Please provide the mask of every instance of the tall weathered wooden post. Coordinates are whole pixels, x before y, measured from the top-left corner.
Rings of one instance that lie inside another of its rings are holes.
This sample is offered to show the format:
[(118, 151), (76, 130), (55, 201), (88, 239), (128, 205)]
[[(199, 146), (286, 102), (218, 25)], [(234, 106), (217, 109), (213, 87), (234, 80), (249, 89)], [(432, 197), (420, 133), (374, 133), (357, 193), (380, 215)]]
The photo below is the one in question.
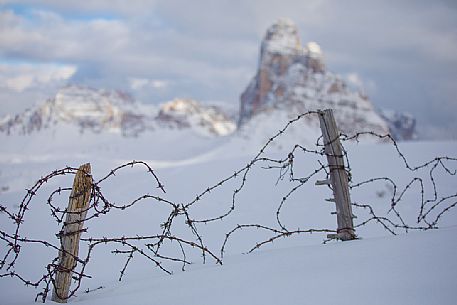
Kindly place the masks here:
[(77, 266), (75, 258), (78, 257), (80, 236), (84, 220), (86, 216), (91, 196), (92, 183), (91, 172), (91, 165), (88, 163), (79, 167), (75, 177), (71, 194), (69, 198), (69, 206), (68, 204), (66, 219), (64, 223), (62, 231), (60, 232), (61, 246), (59, 253), (59, 264), (56, 275), (55, 282), (55, 286), (53, 291), (52, 300), (59, 303), (66, 303), (69, 295), (73, 269)]
[(345, 168), (343, 150), (339, 138), (340, 134), (338, 130), (332, 109), (327, 109), (319, 112), (320, 125), (322, 132), (325, 149), (325, 153), (327, 157), (330, 175), (330, 181), (318, 181), (316, 184), (322, 185), (331, 184), (333, 190), (334, 200), (336, 205), (337, 225), (337, 234), (329, 234), (328, 238), (344, 240), (351, 240), (356, 238), (353, 222), (353, 217), (349, 190), (348, 181), (348, 175)]

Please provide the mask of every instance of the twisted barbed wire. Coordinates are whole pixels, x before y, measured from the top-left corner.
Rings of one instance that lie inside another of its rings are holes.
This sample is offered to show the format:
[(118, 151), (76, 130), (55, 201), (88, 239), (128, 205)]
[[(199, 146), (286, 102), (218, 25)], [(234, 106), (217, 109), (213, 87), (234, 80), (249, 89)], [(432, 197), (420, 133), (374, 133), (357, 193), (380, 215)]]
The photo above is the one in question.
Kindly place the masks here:
[[(187, 252), (194, 249), (200, 252), (205, 263), (207, 255), (218, 264), (222, 264), (222, 259), (231, 239), (239, 232), (247, 230), (258, 230), (271, 234), (266, 238), (257, 240), (246, 252), (250, 253), (281, 238), (307, 234), (337, 233), (334, 228), (308, 228), (290, 229), (282, 219), (282, 212), (292, 196), (301, 190), (314, 179), (322, 178), (329, 179), (330, 168), (324, 160), (327, 156), (320, 136), (312, 148), (296, 144), (279, 159), (267, 155), (265, 150), (286, 133), (290, 127), (305, 118), (312, 118), (318, 115), (320, 111), (309, 111), (291, 120), (265, 143), (254, 157), (244, 166), (236, 170), (230, 175), (206, 188), (188, 201), (183, 203), (174, 202), (164, 197), (165, 187), (154, 170), (144, 161), (134, 161), (123, 164), (111, 170), (99, 180), (92, 180), (90, 203), (84, 211), (88, 214), (80, 223), (107, 215), (113, 210), (124, 211), (147, 199), (169, 208), (169, 213), (165, 215), (160, 234), (128, 236), (112, 236), (106, 237), (90, 236), (87, 227), (71, 234), (84, 234), (80, 242), (87, 247), (86, 255), (76, 256), (69, 253), (75, 260), (77, 267), (66, 271), (71, 272), (75, 284), (71, 290), (68, 298), (72, 297), (80, 289), (83, 279), (92, 277), (85, 272), (95, 248), (104, 245), (110, 245), (116, 248), (110, 252), (116, 255), (124, 255), (126, 259), (120, 270), (119, 281), (123, 278), (134, 257), (142, 257), (160, 270), (168, 274), (173, 273), (165, 267), (164, 262), (171, 262), (181, 264), (183, 269), (192, 262), (187, 258)], [(343, 149), (346, 170), (350, 179), (350, 187), (351, 191), (379, 183), (387, 183), (392, 191), (391, 196), (384, 201), (390, 207), (386, 215), (376, 212), (378, 206), (368, 202), (352, 202), (353, 206), (364, 215), (355, 225), (356, 230), (371, 223), (377, 223), (390, 234), (398, 234), (398, 230), (423, 230), (436, 229), (442, 216), (457, 206), (457, 194), (440, 194), (436, 180), (437, 171), (441, 168), (448, 177), (456, 176), (457, 158), (449, 157), (438, 157), (417, 165), (412, 165), (399, 147), (398, 143), (389, 135), (381, 135), (371, 132), (361, 132), (351, 135), (342, 134), (335, 140), (358, 142), (368, 137), (374, 138), (392, 145), (406, 170), (412, 173), (427, 172), (428, 180), (420, 176), (413, 177), (403, 188), (391, 177), (377, 177), (354, 183), (349, 154)], [(59, 241), (64, 231), (57, 233), (57, 241), (50, 241), (28, 238), (21, 230), (27, 212), (33, 200), (48, 182), (62, 176), (77, 174), (78, 168), (68, 166), (62, 169), (56, 170), (41, 178), (28, 190), (22, 199), (17, 212), (13, 212), (5, 206), (0, 205), (0, 212), (8, 217), (13, 223), (15, 228), (12, 234), (0, 229), (0, 241), (6, 245), (6, 253), (0, 261), (1, 278), (13, 277), (21, 281), (27, 286), (42, 287), (42, 291), (36, 297), (44, 303), (51, 288), (56, 286), (55, 279), (57, 271), (62, 269), (58, 261), (58, 256), (45, 267), (46, 272), (35, 280), (27, 279), (15, 270), (22, 247), (32, 244), (38, 244), (52, 249), (57, 253), (63, 249)], [(214, 223), (230, 218), (240, 203), (239, 195), (246, 187), (254, 168), (279, 172), (275, 184), (288, 183), (289, 188), (278, 203), (275, 213), (276, 226), (254, 223), (238, 224), (221, 237), (222, 245), (217, 256), (213, 249), (209, 249), (201, 232), (206, 224)], [(152, 179), (159, 194), (143, 194), (126, 203), (118, 205), (108, 199), (103, 190), (103, 184), (126, 169), (135, 167), (143, 167)], [(225, 211), (207, 218), (195, 218), (193, 210), (212, 192), (229, 185), (229, 181), (235, 183)], [(54, 198), (71, 191), (72, 187), (61, 187), (51, 192), (44, 204), (49, 208), (51, 216), (58, 224), (63, 224), (65, 215), (73, 213), (54, 204)], [(419, 194), (420, 207), (414, 224), (408, 223), (401, 214), (399, 207), (406, 202), (405, 197), (409, 193)], [(296, 166), (297, 157), (314, 156), (315, 167), (306, 172)], [(181, 237), (173, 233), (174, 224), (180, 219), (187, 225), (192, 239)], [(173, 256), (163, 254), (162, 249), (165, 242), (177, 244), (179, 251)], [(431, 183), (431, 197), (426, 190), (425, 183)], [(414, 193), (415, 185), (420, 189)], [(93, 290), (87, 289), (86, 294)]]

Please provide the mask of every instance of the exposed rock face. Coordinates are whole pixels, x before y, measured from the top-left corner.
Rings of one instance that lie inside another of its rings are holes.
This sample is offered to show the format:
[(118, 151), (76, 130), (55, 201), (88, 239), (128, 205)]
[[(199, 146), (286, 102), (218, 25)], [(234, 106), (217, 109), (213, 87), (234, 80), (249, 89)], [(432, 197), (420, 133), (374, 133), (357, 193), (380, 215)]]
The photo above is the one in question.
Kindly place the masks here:
[(79, 127), (81, 131), (88, 129), (97, 132), (104, 130), (115, 131), (130, 134), (142, 125), (143, 115), (137, 115), (133, 99), (126, 93), (119, 91), (102, 90), (72, 85), (63, 88), (57, 93), (55, 97), (32, 109), (28, 109), (24, 112), (13, 117), (6, 117), (0, 125), (0, 130), (8, 134), (28, 134), (45, 128), (49, 128), (60, 123), (66, 123), (75, 125)]
[(390, 110), (384, 110), (380, 112), (382, 118), (387, 121), (391, 134), (394, 139), (409, 140), (413, 140), (417, 138), (416, 129), (416, 120), (411, 114), (407, 113), (403, 113)]
[(206, 135), (217, 135), (222, 136), (230, 134), (234, 132), (236, 128), (236, 124), (234, 122), (220, 107), (214, 106), (204, 106), (194, 100), (184, 99), (176, 99), (161, 105), (159, 112), (156, 118), (158, 122), (168, 127), (185, 128), (191, 128), (197, 132)]
[(127, 93), (111, 90), (102, 90), (78, 86), (67, 86), (59, 91), (54, 98), (13, 117), (8, 116), (0, 120), (0, 131), (9, 134), (20, 134), (24, 135), (39, 131), (45, 128), (58, 128), (58, 125), (64, 123), (76, 126), (82, 131), (121, 133), (124, 136), (136, 136), (147, 130), (157, 130), (161, 128), (192, 128), (196, 133), (206, 136), (217, 136), (231, 134), (236, 128), (236, 124), (220, 107), (204, 105), (192, 100), (177, 100), (164, 104), (159, 107), (137, 104)]
[(312, 110), (330, 108), (334, 109), (335, 117), (340, 128), (343, 133), (352, 133), (358, 131), (371, 131), (381, 134), (385, 134), (389, 132), (388, 124), (376, 113), (372, 104), (367, 97), (355, 91), (350, 90), (340, 77), (326, 70), (323, 55), (318, 44), (314, 42), (308, 43), (305, 47), (301, 46), (296, 26), (289, 20), (280, 20), (268, 29), (262, 43), (258, 70), (255, 76), (241, 96), (240, 114), (238, 123), (241, 127), (254, 116), (270, 109), (280, 109), (294, 115)]

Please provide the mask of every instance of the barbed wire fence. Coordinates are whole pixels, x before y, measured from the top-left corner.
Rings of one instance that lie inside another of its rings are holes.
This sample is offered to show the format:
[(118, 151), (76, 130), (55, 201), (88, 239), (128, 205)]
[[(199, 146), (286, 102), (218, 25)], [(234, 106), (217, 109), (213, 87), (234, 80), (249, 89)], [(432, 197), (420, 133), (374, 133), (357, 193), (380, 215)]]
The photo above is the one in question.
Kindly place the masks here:
[[(86, 227), (70, 234), (83, 234), (79, 244), (87, 249), (84, 255), (65, 254), (71, 256), (75, 262), (73, 268), (64, 270), (60, 264), (58, 254), (63, 252), (61, 241), (63, 230), (57, 234), (57, 239), (52, 241), (28, 238), (26, 233), (22, 230), (26, 214), (37, 195), (51, 181), (63, 176), (74, 176), (81, 170), (72, 166), (56, 170), (41, 178), (28, 190), (22, 199), (16, 212), (4, 205), (0, 205), (0, 213), (10, 219), (14, 226), (13, 233), (0, 229), (0, 241), (5, 252), (0, 262), (0, 278), (14, 278), (29, 286), (41, 289), (35, 300), (45, 302), (51, 289), (56, 288), (56, 274), (61, 271), (70, 273), (74, 284), (67, 296), (59, 296), (65, 301), (77, 293), (83, 280), (91, 277), (86, 271), (95, 249), (103, 245), (110, 245), (116, 248), (110, 252), (127, 257), (120, 269), (119, 281), (123, 278), (134, 257), (139, 256), (144, 258), (153, 266), (166, 273), (171, 274), (164, 263), (169, 262), (180, 264), (183, 271), (191, 262), (188, 258), (189, 251), (199, 251), (204, 262), (210, 257), (216, 264), (221, 264), (230, 240), (235, 238), (236, 233), (248, 230), (259, 230), (269, 234), (268, 238), (257, 240), (246, 252), (250, 253), (281, 238), (314, 233), (331, 234), (338, 233), (336, 228), (317, 228), (290, 229), (281, 216), (284, 209), (291, 197), (314, 179), (323, 176), (329, 179), (331, 167), (322, 160), (330, 155), (325, 152), (322, 136), (317, 139), (314, 147), (310, 148), (297, 144), (281, 158), (271, 158), (265, 154), (266, 150), (286, 133), (292, 125), (306, 118), (312, 118), (319, 115), (320, 111), (308, 111), (289, 121), (284, 127), (271, 137), (251, 160), (232, 174), (202, 190), (198, 195), (183, 203), (178, 203), (167, 199), (165, 188), (156, 171), (143, 161), (132, 161), (119, 166), (111, 170), (99, 180), (95, 180), (89, 173), (85, 173), (91, 180), (89, 207), (76, 213), (88, 213), (80, 222), (96, 219), (107, 215), (114, 210), (121, 211), (127, 210), (146, 200), (151, 200), (168, 209), (159, 234), (126, 236), (91, 236)], [(361, 132), (351, 135), (340, 134), (338, 138), (331, 141), (357, 142), (369, 137), (391, 144), (406, 170), (412, 173), (427, 172), (428, 181), (420, 176), (415, 176), (403, 187), (397, 184), (392, 177), (376, 177), (358, 182), (352, 181), (352, 171), (349, 154), (344, 149), (345, 169), (349, 178), (349, 188), (354, 191), (375, 183), (386, 183), (392, 191), (388, 198), (389, 210), (386, 214), (379, 214), (371, 202), (351, 202), (355, 211), (364, 211), (365, 218), (360, 218), (353, 228), (357, 229), (375, 223), (391, 234), (403, 231), (436, 229), (442, 216), (457, 205), (457, 193), (441, 194), (436, 183), (436, 172), (441, 169), (449, 177), (456, 177), (457, 158), (445, 156), (437, 157), (418, 165), (412, 165), (399, 147), (397, 142), (389, 135), (381, 135), (371, 132)], [(222, 245), (220, 249), (209, 249), (201, 233), (205, 224), (214, 223), (229, 218), (240, 203), (239, 195), (245, 188), (254, 168), (278, 173), (276, 183), (289, 182), (290, 188), (278, 203), (275, 214), (276, 226), (270, 226), (259, 223), (238, 224), (222, 236)], [(104, 183), (127, 170), (136, 167), (144, 168), (154, 182), (157, 194), (143, 194), (128, 202), (118, 205), (108, 199), (103, 190)], [(15, 268), (23, 248), (33, 244), (52, 249), (56, 253), (56, 257), (44, 267), (45, 272), (35, 279), (30, 279), (17, 272)], [(193, 209), (212, 192), (230, 183), (235, 183), (227, 209), (218, 215), (203, 219), (193, 218)], [(73, 212), (60, 208), (54, 201), (55, 197), (72, 191), (72, 187), (60, 187), (51, 192), (44, 204), (49, 208), (53, 220), (64, 227), (70, 225), (63, 220)], [(399, 208), (404, 202), (408, 193), (419, 194), (420, 206), (415, 223), (410, 223), (403, 217)], [(303, 175), (297, 174), (303, 171), (296, 168), (296, 157), (312, 155), (317, 157), (316, 167)], [(165, 242), (175, 243), (180, 250), (174, 256), (166, 255), (162, 250)], [(173, 229), (176, 223), (186, 223), (189, 235), (177, 235)], [(427, 181), (431, 184), (431, 196), (425, 185)], [(91, 290), (86, 290), (87, 294), (102, 287)], [(330, 241), (324, 237), (323, 243)]]

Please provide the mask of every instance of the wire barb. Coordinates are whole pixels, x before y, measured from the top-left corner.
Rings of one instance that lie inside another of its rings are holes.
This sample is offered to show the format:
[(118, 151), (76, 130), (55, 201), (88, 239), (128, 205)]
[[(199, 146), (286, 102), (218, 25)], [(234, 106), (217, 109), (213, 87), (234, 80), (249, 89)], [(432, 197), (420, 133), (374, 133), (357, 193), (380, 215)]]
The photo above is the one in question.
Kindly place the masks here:
[[(86, 210), (87, 216), (80, 222), (104, 217), (113, 211), (125, 211), (144, 201), (150, 200), (168, 209), (158, 234), (127, 236), (91, 236), (87, 227), (71, 234), (84, 233), (79, 243), (87, 248), (85, 255), (74, 256), (76, 264), (72, 270), (65, 270), (71, 273), (74, 283), (68, 298), (72, 297), (80, 288), (83, 280), (91, 277), (86, 271), (95, 249), (104, 246), (115, 246), (112, 254), (126, 257), (125, 262), (120, 268), (119, 280), (123, 279), (132, 261), (142, 257), (154, 267), (168, 274), (173, 273), (167, 267), (167, 263), (181, 264), (183, 270), (193, 262), (188, 259), (188, 251), (198, 251), (201, 255), (204, 263), (208, 257), (218, 264), (222, 264), (222, 259), (232, 238), (242, 232), (255, 230), (269, 235), (265, 238), (260, 238), (247, 250), (248, 254), (280, 239), (300, 235), (323, 234), (324, 244), (328, 242), (327, 236), (337, 236), (340, 232), (331, 228), (314, 228), (290, 229), (281, 216), (292, 196), (301, 191), (308, 184), (328, 185), (330, 168), (324, 161), (328, 155), (323, 149), (322, 136), (317, 139), (314, 147), (307, 147), (297, 144), (281, 158), (272, 158), (266, 155), (267, 149), (288, 131), (290, 127), (305, 118), (316, 118), (319, 112), (311, 111), (302, 114), (291, 120), (265, 143), (254, 157), (243, 167), (233, 171), (232, 174), (207, 187), (184, 203), (178, 203), (163, 197), (166, 193), (164, 185), (154, 170), (144, 161), (132, 161), (109, 170), (107, 174), (97, 181), (92, 180), (90, 203)], [(350, 164), (349, 155), (343, 147), (343, 156), (346, 160), (344, 169), (349, 175), (351, 192), (382, 183), (388, 187), (391, 196), (385, 196), (386, 192), (379, 193), (378, 199), (384, 202), (388, 212), (378, 212), (379, 207), (370, 202), (352, 202), (359, 223), (354, 228), (360, 228), (373, 223), (378, 224), (391, 235), (402, 231), (435, 229), (443, 216), (457, 206), (457, 193), (442, 194), (437, 182), (437, 172), (441, 172), (450, 177), (456, 176), (456, 158), (448, 157), (438, 157), (413, 167), (395, 140), (389, 135), (379, 135), (372, 132), (361, 132), (350, 136), (342, 134), (339, 138), (342, 142), (355, 141), (371, 137), (391, 144), (407, 171), (418, 175), (402, 187), (391, 177), (377, 177), (355, 183)], [(33, 244), (49, 248), (57, 254), (61, 249), (60, 243), (28, 238), (22, 231), (31, 204), (47, 183), (63, 176), (76, 174), (79, 168), (67, 167), (56, 170), (41, 178), (26, 192), (19, 205), (18, 210), (14, 212), (5, 205), (0, 205), (0, 217), (4, 216), (10, 220), (14, 228), (12, 234), (0, 229), (0, 242), (5, 253), (0, 262), (0, 278), (16, 278), (27, 286), (43, 289), (37, 295), (36, 299), (44, 302), (51, 288), (56, 286), (55, 279), (56, 273), (60, 268), (57, 257), (45, 266), (45, 273), (36, 280), (27, 279), (15, 270), (23, 248)], [(281, 196), (276, 209), (276, 222), (273, 226), (256, 223), (239, 224), (222, 236), (223, 242), (218, 254), (208, 247), (202, 233), (205, 225), (214, 223), (230, 218), (236, 210), (241, 201), (240, 197), (257, 170), (278, 171), (278, 176), (274, 185), (285, 184), (289, 190)], [(109, 200), (103, 189), (103, 183), (133, 167), (144, 168), (161, 194), (142, 194), (128, 203), (117, 204)], [(194, 212), (211, 194), (224, 187), (231, 187), (231, 196), (226, 201), (227, 206), (222, 213), (203, 219), (193, 217)], [(44, 204), (49, 208), (51, 217), (59, 224), (70, 225), (62, 220), (70, 213), (54, 202), (61, 196), (67, 195), (73, 188), (61, 186), (51, 192)], [(410, 224), (400, 212), (409, 195), (419, 196), (420, 207), (414, 224)], [(304, 170), (300, 165), (300, 159), (312, 156), (316, 163), (314, 168)], [(183, 233), (184, 238), (175, 233), (176, 223), (184, 223), (187, 231)], [(164, 252), (166, 244), (177, 245), (178, 252), (174, 255)], [(422, 171), (427, 172), (427, 179), (418, 174)], [(84, 291), (87, 293), (104, 288), (100, 286), (95, 289)], [(63, 233), (58, 233), (59, 240)]]

